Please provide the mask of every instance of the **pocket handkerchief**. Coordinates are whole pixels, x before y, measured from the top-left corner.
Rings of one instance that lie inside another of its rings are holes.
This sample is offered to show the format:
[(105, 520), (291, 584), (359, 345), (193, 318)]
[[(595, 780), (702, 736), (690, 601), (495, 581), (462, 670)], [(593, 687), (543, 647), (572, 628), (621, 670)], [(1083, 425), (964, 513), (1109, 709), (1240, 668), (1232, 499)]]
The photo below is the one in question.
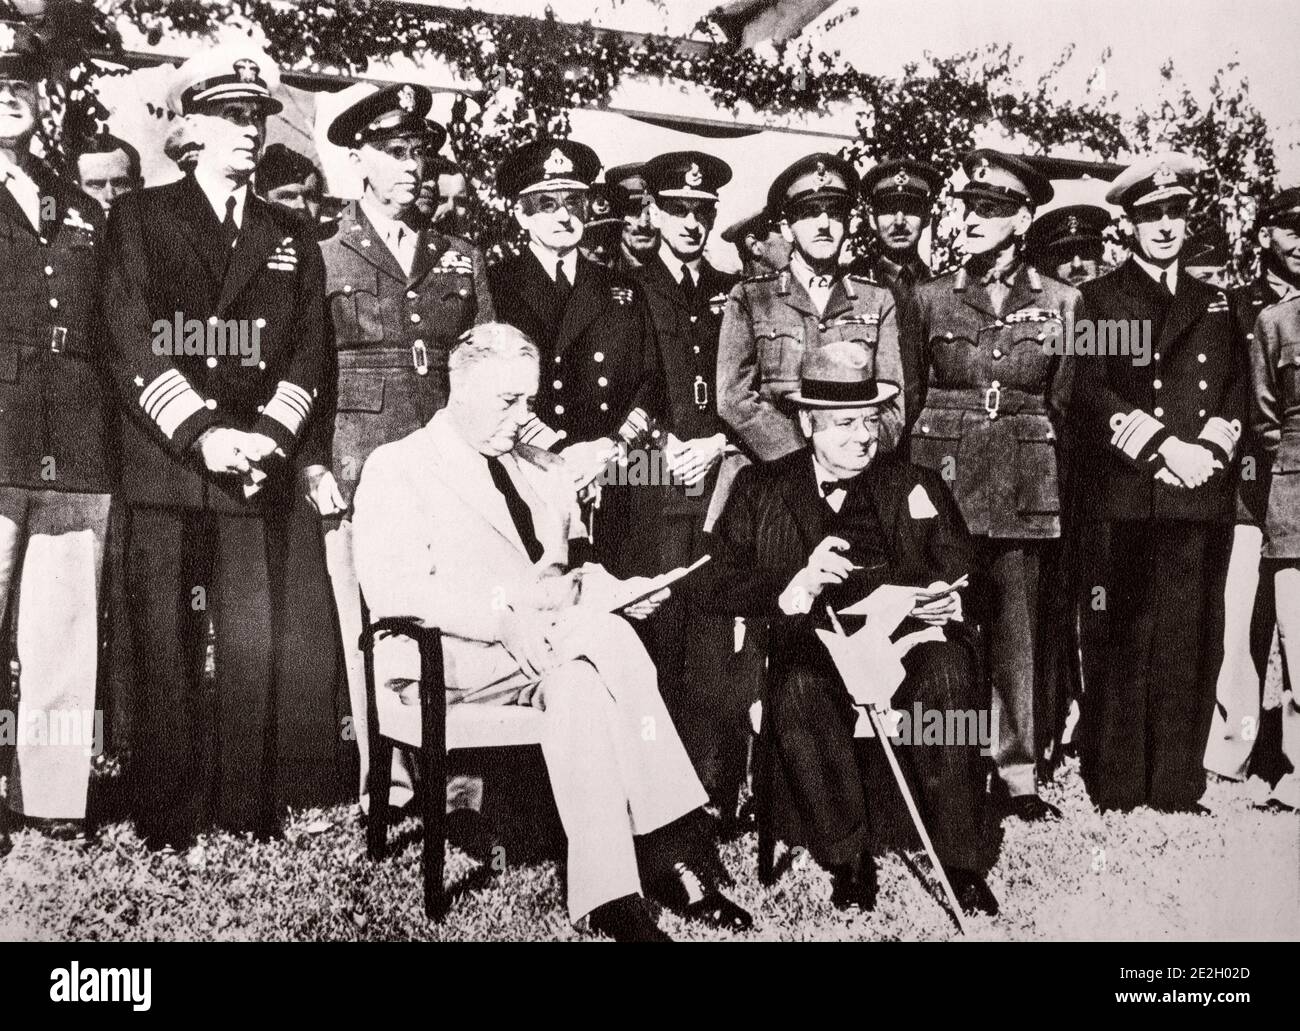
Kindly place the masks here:
[(908, 496), (909, 512), (912, 519), (925, 519), (937, 517), (938, 513), (923, 486), (918, 484)]

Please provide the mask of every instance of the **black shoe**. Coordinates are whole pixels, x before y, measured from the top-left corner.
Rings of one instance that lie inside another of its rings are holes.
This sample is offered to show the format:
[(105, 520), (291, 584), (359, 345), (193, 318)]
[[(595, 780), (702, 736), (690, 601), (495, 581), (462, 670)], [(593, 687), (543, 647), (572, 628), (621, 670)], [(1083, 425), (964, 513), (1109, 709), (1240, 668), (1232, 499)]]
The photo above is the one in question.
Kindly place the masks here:
[(874, 859), (868, 852), (864, 851), (855, 864), (832, 869), (833, 882), (831, 902), (835, 908), (843, 910), (857, 910), (868, 912), (874, 909), (878, 888), (876, 865)]
[(966, 914), (982, 913), (989, 916), (996, 916), (999, 911), (999, 904), (983, 876), (973, 871), (956, 868), (950, 868), (946, 871), (958, 903)]
[(588, 922), (591, 933), (605, 935), (619, 942), (626, 941), (662, 942), (673, 940), (656, 925), (646, 901), (639, 895), (628, 895), (599, 906), (588, 915)]
[(750, 914), (720, 892), (718, 888), (685, 863), (678, 861), (670, 871), (651, 886), (650, 895), (656, 901), (687, 919), (736, 933), (744, 932), (752, 927), (753, 921)]
[(84, 824), (82, 820), (45, 818), (22, 816), (20, 819), (22, 827), (33, 830), (52, 840), (73, 842), (84, 841)]
[(1037, 794), (1026, 794), (1010, 797), (1006, 803), (1007, 813), (1025, 822), (1035, 822), (1047, 820), (1061, 820), (1062, 814), (1058, 808), (1042, 799)]

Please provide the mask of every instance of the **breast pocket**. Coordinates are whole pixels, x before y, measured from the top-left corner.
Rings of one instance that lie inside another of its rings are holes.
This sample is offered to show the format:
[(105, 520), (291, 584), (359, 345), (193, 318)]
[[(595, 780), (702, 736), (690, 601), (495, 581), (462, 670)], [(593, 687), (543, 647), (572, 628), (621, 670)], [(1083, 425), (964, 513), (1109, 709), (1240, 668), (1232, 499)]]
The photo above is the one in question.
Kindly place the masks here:
[(378, 343), (384, 340), (384, 329), (377, 280), (369, 276), (347, 284), (331, 297), (331, 309), (337, 340), (340, 344), (355, 343)]
[(1054, 432), (1049, 422), (1045, 418), (1028, 420), (1016, 427), (1016, 496), (1017, 512), (1021, 515), (1056, 515), (1060, 512), (1059, 481), (1057, 462), (1057, 443)]
[(955, 480), (958, 473), (958, 460), (963, 431), (963, 411), (924, 410), (914, 426), (910, 443), (910, 458), (914, 464), (937, 471), (948, 482)]
[(1280, 349), (1278, 363), (1278, 376), (1279, 390), (1278, 403), (1284, 408), (1300, 405), (1300, 341), (1283, 342)]
[(804, 348), (802, 329), (784, 326), (756, 324), (754, 329), (760, 376), (761, 386), (773, 392), (789, 392), (798, 386)]

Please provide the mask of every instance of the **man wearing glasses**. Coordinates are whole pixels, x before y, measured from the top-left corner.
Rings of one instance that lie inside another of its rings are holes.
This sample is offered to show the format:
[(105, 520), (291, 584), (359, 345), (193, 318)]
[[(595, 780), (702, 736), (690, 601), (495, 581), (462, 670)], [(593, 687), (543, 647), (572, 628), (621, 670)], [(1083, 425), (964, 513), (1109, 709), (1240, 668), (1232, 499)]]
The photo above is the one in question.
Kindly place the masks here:
[[(280, 696), (277, 656), (286, 599), (285, 525), (302, 468), (326, 463), (332, 369), (320, 249), (296, 217), (256, 197), (249, 185), (266, 136), (266, 118), (282, 106), (273, 96), (279, 72), (265, 54), (243, 43), (203, 51), (178, 68), (168, 100), (198, 146), (192, 172), (176, 182), (128, 194), (113, 203), (102, 286), (108, 370), (121, 408), (122, 495), (130, 511), (127, 566), (139, 676), (135, 743), (137, 825), (150, 847), (184, 847), (204, 814), (226, 829), (270, 835), (277, 829), (278, 726), (302, 708), (302, 698)], [(201, 759), (186, 711), (202, 670), (207, 613), (215, 628), (217, 689), (211, 764)]]
[[(894, 299), (889, 289), (848, 273), (839, 263), (860, 178), (851, 164), (836, 155), (816, 152), (797, 161), (776, 177), (768, 192), (767, 209), (793, 250), (786, 270), (747, 279), (732, 290), (724, 314), (719, 343), (717, 377), (719, 414), (734, 430), (739, 443), (752, 459), (770, 461), (803, 448), (805, 441), (786, 397), (797, 388), (805, 354), (832, 341), (852, 340), (866, 349), (876, 376), (898, 383), (903, 381)], [(904, 407), (900, 395), (882, 406), (881, 446), (888, 450), (896, 445), (902, 432)]]
[[(1167, 811), (1204, 812), (1198, 801), (1205, 788), (1204, 753), (1215, 702), (1215, 682), (1223, 652), (1224, 590), (1234, 514), (1237, 457), (1248, 388), (1233, 313), (1226, 293), (1188, 276), (1180, 266), (1198, 163), (1187, 155), (1167, 152), (1139, 160), (1116, 178), (1105, 199), (1121, 206), (1134, 226), (1136, 244), (1132, 256), (1116, 270), (1083, 286), (1086, 309), (1093, 318), (1135, 320), (1150, 327), (1153, 350), (1141, 365), (1125, 354), (1077, 357), (1077, 424), (1097, 451), (1089, 517), (1106, 523), (1110, 542), (1104, 610), (1108, 671), (1099, 692), (1089, 691), (1084, 775), (1093, 801), (1101, 808), (1127, 809), (1144, 804)], [(1084, 620), (1100, 618), (1085, 608)]]
[(1008, 813), (1028, 821), (1059, 817), (1059, 811), (1037, 795), (1034, 711), (1040, 561), (1061, 532), (1059, 441), (1070, 398), (1072, 364), (1055, 343), (1072, 340), (1080, 296), (1076, 289), (1042, 276), (1023, 260), (1022, 245), (1036, 208), (1054, 195), (1050, 182), (1023, 159), (989, 150), (975, 150), (962, 161), (969, 183), (957, 194), (966, 206), (961, 245), (967, 257), (962, 268), (919, 286), (916, 295), (918, 336), (905, 345), (916, 361), (919, 410), (910, 432), (911, 461), (939, 472), (951, 487), (974, 540), (977, 569), (983, 582), (983, 612), (997, 728), (995, 757)]
[[(364, 184), (361, 200), (346, 206), (336, 234), (321, 246), (339, 368), (331, 463), (308, 469), (313, 503), (325, 522), (326, 551), (346, 660), (353, 725), (360, 753), (363, 807), (369, 803), (364, 784), (368, 768), (363, 657), (357, 645), (361, 628), (359, 590), (353, 563), (351, 501), (363, 464), (375, 448), (415, 431), (447, 403), (449, 353), (464, 330), (494, 317), (480, 252), (465, 240), (436, 231), (417, 205), (421, 183), (433, 176), (447, 132), (427, 117), (433, 98), (426, 86), (395, 83), (360, 99), (336, 116), (327, 130), (328, 141), (346, 149)], [(411, 779), (395, 756), (392, 804), (403, 805), (411, 796)]]

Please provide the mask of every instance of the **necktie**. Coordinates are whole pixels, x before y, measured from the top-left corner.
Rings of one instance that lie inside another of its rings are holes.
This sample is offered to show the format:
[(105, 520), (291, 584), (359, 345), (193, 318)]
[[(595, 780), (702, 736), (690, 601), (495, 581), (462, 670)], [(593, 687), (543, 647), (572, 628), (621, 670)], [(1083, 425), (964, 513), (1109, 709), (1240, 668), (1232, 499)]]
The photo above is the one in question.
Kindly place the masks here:
[(682, 274), (681, 285), (688, 307), (694, 310), (696, 299), (697, 291), (695, 279), (690, 268), (683, 264), (682, 269)]
[(504, 498), (512, 520), (530, 560), (535, 563), (542, 555), (544, 550), (536, 535), (531, 511), (513, 483), (507, 471), (499, 458), (488, 458), (487, 462), (494, 485)]
[(236, 204), (236, 198), (232, 195), (226, 200), (225, 217), (222, 223), (223, 237), (227, 245), (227, 250), (233, 250), (237, 242), (239, 228), (235, 220), (234, 215)]
[(572, 285), (565, 272), (563, 258), (557, 261), (555, 280), (555, 285), (557, 294), (561, 302), (566, 301), (572, 288)]

